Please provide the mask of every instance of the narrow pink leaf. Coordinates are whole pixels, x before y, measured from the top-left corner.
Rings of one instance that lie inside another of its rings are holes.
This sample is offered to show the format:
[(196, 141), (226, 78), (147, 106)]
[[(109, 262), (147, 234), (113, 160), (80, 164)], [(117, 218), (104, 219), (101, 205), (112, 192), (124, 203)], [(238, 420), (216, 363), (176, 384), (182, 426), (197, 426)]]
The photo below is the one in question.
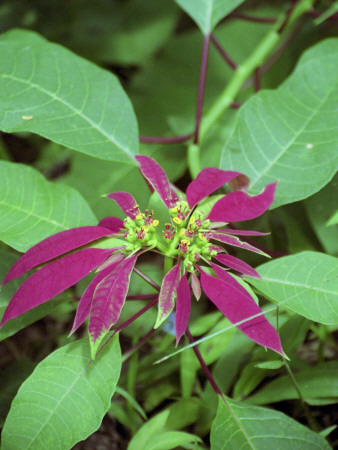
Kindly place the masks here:
[(197, 300), (197, 302), (200, 298), (201, 296), (201, 287), (200, 282), (196, 274), (192, 273), (191, 276), (191, 287), (195, 297)]
[(110, 229), (112, 232), (117, 233), (122, 229), (124, 228), (124, 224), (122, 220), (116, 217), (106, 217), (100, 221), (98, 225), (106, 228)]
[(98, 274), (94, 278), (91, 282), (87, 287), (79, 301), (72, 329), (70, 335), (72, 334), (81, 326), (88, 316), (90, 312), (92, 301), (96, 287), (104, 278), (112, 272), (113, 268), (112, 266), (107, 267)]
[(110, 253), (111, 249), (100, 249), (90, 248), (88, 249), (83, 249), (75, 253), (70, 254), (43, 267), (28, 278), (20, 287), (10, 301), (5, 312), (0, 325), (1, 326), (9, 320), (14, 318), (34, 308), (59, 294), (66, 289), (75, 284), (91, 272), (96, 267), (104, 261)]
[(210, 263), (217, 277), (223, 280), (227, 283), (231, 285), (238, 291), (242, 293), (242, 295), (246, 296), (247, 297), (252, 301), (256, 303), (254, 299), (252, 298), (250, 294), (243, 286), (239, 284), (237, 280), (226, 271), (225, 269), (218, 265), (213, 263)]
[(114, 200), (124, 213), (132, 219), (133, 219), (137, 216), (136, 215), (140, 213), (139, 206), (134, 198), (130, 193), (121, 191), (119, 191), (107, 195), (107, 197)]
[(244, 295), (238, 288), (222, 279), (219, 279), (209, 275), (202, 270), (200, 271), (202, 287), (208, 297), (230, 322), (234, 324), (259, 314), (259, 316), (253, 318), (242, 324), (236, 326), (252, 340), (260, 345), (271, 349), (284, 356), (284, 354), (279, 336), (273, 326), (268, 322), (259, 306), (251, 299)]
[(176, 341), (176, 346), (177, 346), (182, 336), (185, 332), (187, 327), (190, 315), (191, 306), (191, 302), (190, 289), (188, 281), (185, 274), (181, 279), (178, 286), (177, 293), (177, 297), (175, 319)]
[(268, 235), (271, 233), (267, 233), (249, 230), (245, 230), (225, 229), (216, 229), (218, 230), (214, 230), (218, 233), (224, 233), (234, 235), (254, 236), (263, 236)]
[(90, 313), (89, 330), (92, 344), (101, 339), (104, 334), (118, 321), (127, 293), (129, 286), (130, 276), (136, 262), (138, 254), (125, 259), (114, 267), (113, 271), (102, 280), (97, 286), (92, 301), (92, 305)]
[(111, 234), (111, 230), (100, 226), (85, 226), (71, 229), (55, 234), (40, 242), (27, 251), (12, 267), (5, 278), (2, 284), (4, 284), (22, 275), (37, 266), (77, 248)]
[(262, 215), (270, 206), (273, 202), (277, 183), (273, 183), (268, 185), (267, 185), (262, 193), (256, 196), (251, 196), (243, 192), (232, 192), (226, 195), (217, 202), (216, 202), (207, 218), (213, 221), (235, 222), (253, 219)]
[(158, 307), (158, 314), (156, 322), (154, 328), (157, 329), (170, 314), (175, 306), (175, 302), (177, 295), (177, 290), (179, 282), (180, 272), (180, 264), (178, 263), (164, 276), (159, 296)]
[[(99, 272), (108, 267), (112, 268), (123, 259), (124, 259), (124, 255), (121, 253), (117, 252), (108, 257), (104, 262), (97, 267), (96, 272)], [(124, 247), (118, 247), (120, 248), (115, 248), (111, 249), (112, 252), (117, 251), (124, 249)]]
[(269, 257), (269, 255), (268, 255), (261, 250), (252, 245), (245, 242), (240, 241), (237, 237), (233, 236), (229, 236), (225, 234), (212, 232), (208, 234), (212, 237), (211, 238), (233, 246), (234, 246), (247, 250)]
[(261, 278), (257, 271), (248, 264), (241, 260), (231, 255), (225, 254), (220, 254), (215, 256), (215, 260), (216, 259), (221, 263), (234, 270), (243, 274), (245, 274), (249, 275), (253, 277)]
[(196, 179), (191, 182), (188, 187), (186, 191), (186, 195), (189, 206), (192, 208), (200, 201), (221, 187), (225, 184), (237, 177), (241, 175), (239, 172), (231, 171), (225, 171), (220, 169), (214, 168), (205, 168), (197, 175)]
[(170, 208), (174, 207), (178, 199), (177, 195), (171, 187), (166, 174), (162, 167), (152, 158), (144, 155), (136, 155), (135, 158), (139, 162), (141, 171), (143, 175), (148, 181), (154, 189), (158, 194), (166, 206)]

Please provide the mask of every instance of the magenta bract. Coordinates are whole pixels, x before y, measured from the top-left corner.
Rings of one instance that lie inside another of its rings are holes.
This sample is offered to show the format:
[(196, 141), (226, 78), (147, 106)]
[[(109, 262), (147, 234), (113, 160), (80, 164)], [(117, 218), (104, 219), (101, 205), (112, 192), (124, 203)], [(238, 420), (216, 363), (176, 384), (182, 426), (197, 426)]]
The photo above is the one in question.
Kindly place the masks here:
[(178, 263), (164, 276), (159, 296), (158, 307), (158, 314), (156, 322), (154, 328), (158, 328), (162, 323), (169, 315), (172, 311), (175, 305), (175, 301), (177, 296), (177, 290), (180, 278), (180, 264)]
[(118, 233), (120, 230), (124, 228), (124, 224), (122, 220), (116, 217), (105, 217), (100, 221), (98, 225), (109, 229), (114, 233)]
[(170, 186), (170, 184), (166, 174), (162, 167), (158, 165), (156, 161), (152, 158), (144, 155), (138, 155), (134, 158), (139, 162), (141, 171), (144, 177), (146, 178), (168, 208), (172, 208), (178, 200), (178, 198), (176, 194)]
[(271, 233), (265, 233), (256, 231), (248, 230), (227, 229), (217, 229), (216, 232), (219, 233), (224, 233), (233, 235), (252, 236), (265, 236)]
[(201, 287), (200, 282), (196, 274), (192, 273), (191, 276), (191, 287), (194, 295), (197, 300), (199, 300), (201, 296)]
[(28, 278), (19, 288), (9, 303), (1, 322), (0, 326), (12, 319), (24, 313), (54, 297), (75, 284), (91, 272), (96, 267), (106, 259), (111, 250), (90, 248), (81, 250), (76, 253), (68, 255), (45, 266), (40, 269)]
[[(202, 269), (200, 273), (202, 288), (208, 297), (230, 322), (234, 324), (253, 341), (263, 346), (271, 349), (282, 355), (284, 355), (279, 336), (274, 328), (266, 319), (258, 305), (251, 299), (242, 293), (240, 289), (224, 280), (216, 278), (207, 274)], [(236, 324), (246, 319), (250, 319), (243, 323), (238, 325)]]
[(257, 271), (248, 264), (241, 260), (231, 255), (225, 254), (219, 254), (215, 256), (215, 259), (221, 263), (234, 270), (243, 274), (247, 274), (253, 277), (261, 278)]
[(211, 238), (227, 244), (233, 246), (234, 246), (260, 254), (265, 256), (269, 256), (263, 252), (263, 251), (252, 245), (245, 242), (240, 241), (237, 237), (233, 236), (230, 236), (224, 233), (220, 233), (212, 232), (210, 234)]
[(109, 330), (111, 326), (115, 324), (118, 320), (128, 292), (130, 276), (136, 262), (138, 255), (134, 255), (125, 259), (114, 267), (113, 271), (100, 281), (96, 288), (93, 296), (89, 322), (89, 332), (91, 337), (91, 341), (94, 342)]
[(133, 196), (127, 192), (119, 191), (107, 195), (107, 197), (114, 200), (126, 215), (133, 219), (137, 216), (136, 215), (140, 213), (140, 211), (137, 203)]
[(187, 200), (190, 208), (193, 208), (196, 204), (222, 186), (237, 177), (241, 175), (239, 172), (231, 171), (225, 171), (220, 169), (214, 168), (205, 168), (198, 174), (196, 179), (191, 182), (188, 187), (186, 193)]
[(178, 286), (177, 292), (177, 296), (175, 318), (176, 342), (176, 346), (177, 346), (182, 336), (185, 332), (188, 325), (189, 317), (190, 317), (191, 303), (190, 289), (186, 274), (181, 279)]
[(19, 277), (33, 268), (41, 264), (51, 260), (70, 251), (101, 238), (112, 234), (110, 229), (98, 226), (86, 226), (63, 231), (47, 238), (31, 248), (12, 266), (2, 284), (4, 284), (14, 279)]
[(261, 215), (270, 207), (273, 202), (277, 183), (274, 183), (267, 185), (262, 193), (256, 196), (251, 196), (243, 192), (232, 192), (226, 195), (217, 202), (216, 202), (207, 218), (213, 221), (235, 222), (254, 219)]

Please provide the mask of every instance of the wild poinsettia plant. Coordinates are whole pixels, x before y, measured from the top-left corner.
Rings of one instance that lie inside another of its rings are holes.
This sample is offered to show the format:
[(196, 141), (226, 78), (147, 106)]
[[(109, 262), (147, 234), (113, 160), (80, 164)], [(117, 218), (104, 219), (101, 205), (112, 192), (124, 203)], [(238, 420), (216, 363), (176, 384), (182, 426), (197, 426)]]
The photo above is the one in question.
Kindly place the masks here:
[(186, 331), (190, 315), (191, 303), (190, 286), (195, 297), (199, 300), (202, 288), (206, 295), (223, 314), (253, 341), (284, 355), (278, 335), (248, 291), (229, 273), (228, 269), (254, 277), (259, 277), (258, 273), (245, 262), (229, 254), (224, 244), (262, 253), (258, 248), (239, 239), (238, 235), (257, 236), (265, 233), (227, 228), (227, 224), (256, 218), (264, 213), (273, 202), (276, 183), (267, 185), (262, 193), (252, 197), (242, 190), (232, 191), (216, 201), (207, 215), (199, 210), (198, 204), (217, 189), (228, 183), (234, 187), (246, 189), (248, 180), (239, 172), (208, 168), (201, 171), (195, 180), (189, 184), (185, 198), (179, 196), (169, 182), (166, 173), (152, 158), (145, 156), (136, 156), (140, 169), (146, 180), (157, 193), (167, 208), (170, 222), (161, 224), (156, 218), (156, 212), (147, 210), (142, 212), (133, 196), (126, 192), (117, 192), (107, 195), (117, 203), (127, 216), (124, 221), (114, 217), (105, 218), (96, 226), (74, 228), (51, 236), (28, 250), (12, 267), (2, 283), (7, 283), (34, 268), (38, 268), (19, 288), (10, 302), (4, 314), (1, 325), (52, 298), (79, 281), (95, 269), (97, 273), (84, 292), (79, 302), (72, 330), (73, 333), (89, 317), (89, 330), (91, 350), (94, 357), (102, 340), (112, 326), (117, 323), (126, 298), (131, 274), (139, 256), (146, 251), (157, 251), (165, 257), (168, 270), (163, 279), (158, 301), (158, 315), (154, 328), (158, 328), (175, 308), (176, 344)]

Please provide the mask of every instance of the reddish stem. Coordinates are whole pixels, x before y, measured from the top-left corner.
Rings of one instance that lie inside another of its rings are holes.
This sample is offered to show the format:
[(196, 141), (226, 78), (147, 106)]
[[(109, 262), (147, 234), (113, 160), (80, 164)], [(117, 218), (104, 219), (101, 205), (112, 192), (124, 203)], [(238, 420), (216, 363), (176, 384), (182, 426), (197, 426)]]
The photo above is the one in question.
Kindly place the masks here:
[[(322, 13), (315, 10), (311, 10), (307, 13), (313, 17), (317, 18), (321, 16), (322, 14)], [(335, 13), (326, 19), (329, 20), (337, 20), (338, 18), (338, 13)]]
[(134, 268), (133, 271), (143, 279), (150, 285), (153, 287), (158, 291), (160, 291), (160, 286), (158, 285), (153, 281), (145, 274), (140, 270), (138, 268)]
[(202, 115), (204, 95), (205, 89), (206, 74), (208, 57), (210, 40), (210, 34), (206, 34), (204, 38), (201, 65), (200, 69), (200, 73), (198, 93), (198, 97), (196, 111), (196, 121), (194, 137), (194, 144), (198, 144), (200, 124)]
[(122, 356), (124, 361), (133, 353), (137, 350), (148, 341), (148, 340), (156, 331), (155, 329), (151, 329), (150, 331), (133, 346), (128, 349)]
[(283, 32), (287, 25), (294, 9), (299, 0), (292, 0), (292, 1), (289, 7), (284, 20), (282, 24), (278, 30), (279, 35), (280, 34)]
[(211, 35), (211, 40), (212, 42), (223, 58), (232, 69), (237, 69), (238, 66), (237, 65), (230, 57), (223, 48), (220, 43), (212, 33)]
[(258, 92), (261, 88), (261, 81), (260, 76), (261, 76), (260, 72), (260, 68), (258, 67), (257, 67), (254, 72), (254, 88), (255, 92)]
[[(205, 375), (216, 394), (219, 395), (225, 400), (223, 395), (221, 391), (213, 377), (206, 364), (197, 346), (193, 346), (192, 348), (195, 354), (198, 359), (205, 374)], [(188, 328), (187, 328), (185, 333), (190, 343), (194, 343), (194, 340)]]
[(236, 102), (232, 102), (230, 106), (232, 109), (239, 109), (242, 105), (242, 103)]

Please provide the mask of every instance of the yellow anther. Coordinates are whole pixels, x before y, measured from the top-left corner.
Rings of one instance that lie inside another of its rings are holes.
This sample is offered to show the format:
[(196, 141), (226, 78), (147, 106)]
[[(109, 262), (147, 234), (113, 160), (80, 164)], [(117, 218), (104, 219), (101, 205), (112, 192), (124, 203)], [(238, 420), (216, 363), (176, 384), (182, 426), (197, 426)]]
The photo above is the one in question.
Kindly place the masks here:
[(156, 227), (159, 225), (159, 220), (153, 220), (152, 224), (155, 228)]
[(195, 217), (192, 216), (189, 221), (189, 224), (191, 224), (195, 223), (196, 220)]
[(202, 241), (206, 239), (204, 235), (205, 234), (199, 233), (198, 235), (200, 240), (202, 240)]
[(176, 206), (172, 208), (171, 207), (169, 211), (173, 213), (175, 213), (179, 212), (179, 208)]
[(183, 236), (185, 235), (186, 229), (184, 228), (183, 227), (180, 231), (180, 235)]
[(148, 226), (144, 226), (143, 229), (146, 233), (149, 231), (149, 227)]
[(183, 244), (189, 246), (190, 244), (191, 243), (187, 240), (183, 239), (182, 241), (181, 239), (181, 244)]
[(136, 215), (135, 219), (138, 220), (142, 220), (143, 219), (143, 215), (144, 214), (140, 213)]
[(174, 223), (179, 224), (181, 223), (181, 219), (177, 218), (179, 217), (174, 217), (173, 220)]

